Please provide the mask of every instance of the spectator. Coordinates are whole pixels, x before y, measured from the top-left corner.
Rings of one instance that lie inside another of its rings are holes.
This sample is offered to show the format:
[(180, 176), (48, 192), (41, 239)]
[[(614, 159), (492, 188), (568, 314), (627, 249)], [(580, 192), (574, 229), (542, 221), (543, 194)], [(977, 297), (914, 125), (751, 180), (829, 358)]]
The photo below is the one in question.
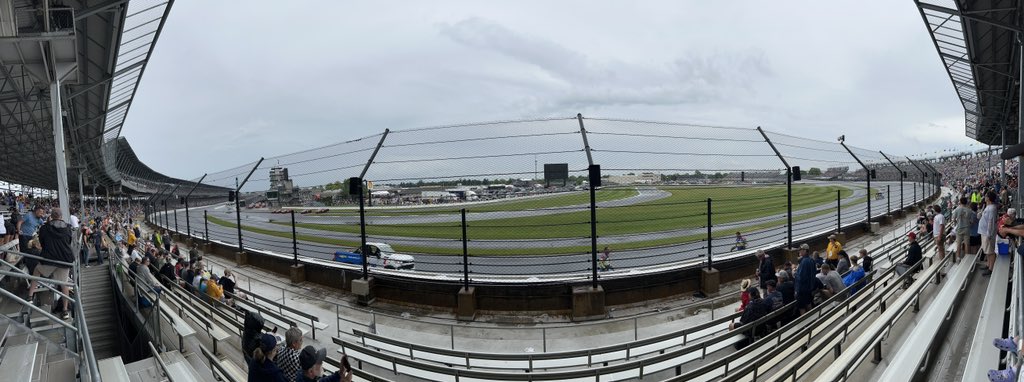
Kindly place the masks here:
[(789, 274), (784, 271), (779, 271), (777, 274), (777, 290), (781, 293), (783, 302), (784, 304), (788, 304), (795, 300), (795, 289), (793, 281), (789, 278)]
[[(39, 242), (41, 246), (41, 255), (45, 260), (39, 263), (35, 268), (34, 275), (63, 282), (70, 281), (70, 265), (60, 264), (50, 261), (57, 261), (67, 263), (72, 263), (76, 260), (71, 248), (72, 234), (70, 226), (62, 220), (62, 214), (60, 209), (54, 209), (51, 213), (49, 222), (39, 227)], [(62, 299), (62, 318), (66, 319), (70, 317), (68, 310), (68, 299)], [(30, 283), (29, 294), (31, 299), (38, 288), (38, 281), (34, 280)], [(70, 287), (62, 284), (61, 289), (65, 295), (70, 295)]]
[(206, 281), (206, 292), (209, 297), (214, 300), (218, 301), (222, 301), (224, 296), (222, 287), (217, 283), (218, 276), (214, 275)]
[(225, 302), (229, 305), (234, 305), (234, 299), (236, 295), (235, 287), (236, 283), (233, 273), (228, 269), (224, 269), (224, 275), (219, 279), (219, 283), (223, 289)]
[(933, 239), (935, 240), (937, 253), (940, 261), (945, 258), (945, 218), (939, 205), (934, 205), (933, 207), (934, 215), (932, 219), (932, 225), (933, 229), (932, 231)]
[(828, 237), (829, 242), (826, 248), (826, 262), (833, 268), (837, 267), (839, 260), (839, 252), (843, 250), (842, 244), (837, 241), (837, 236), (833, 234)]
[(767, 256), (764, 250), (759, 249), (756, 253), (759, 263), (758, 269), (755, 271), (758, 278), (761, 289), (767, 290), (766, 283), (769, 281), (773, 281), (775, 277), (775, 268), (772, 260), (770, 256)]
[(821, 265), (825, 264), (825, 259), (821, 257), (819, 252), (818, 251), (814, 251), (812, 255), (812, 259), (815, 266), (815, 269), (820, 269)]
[(996, 221), (997, 214), (996, 197), (995, 192), (988, 192), (985, 196), (986, 205), (979, 218), (979, 233), (981, 236), (981, 251), (987, 258), (987, 268), (982, 276), (990, 276), (996, 259), (995, 246), (996, 232), (997, 228)]
[(165, 231), (164, 229), (162, 244), (162, 246), (165, 251), (169, 252), (171, 246), (172, 238), (166, 229)]
[[(822, 283), (826, 286), (829, 291), (829, 295), (841, 295), (845, 288), (842, 278), (839, 273), (826, 264), (821, 267), (821, 273), (824, 277), (822, 279)], [(846, 297), (840, 297), (841, 300)]]
[[(971, 203), (971, 209), (974, 214), (970, 230), (970, 236), (969, 243), (970, 247), (967, 253), (976, 253), (980, 249), (981, 241), (979, 230), (980, 221), (979, 216), (979, 211), (980, 205), (975, 203)], [(979, 261), (983, 258), (979, 255)]]
[(765, 299), (769, 301), (771, 306), (771, 310), (774, 311), (783, 307), (785, 303), (782, 293), (776, 289), (776, 280), (768, 280), (765, 284), (767, 290)]
[(955, 225), (955, 239), (954, 262), (958, 262), (962, 258), (969, 252), (969, 247), (970, 229), (973, 224), (976, 217), (975, 213), (968, 207), (968, 199), (962, 196), (959, 200), (959, 205), (952, 213), (952, 219), (951, 223)]
[(736, 231), (735, 241), (735, 245), (729, 250), (732, 251), (743, 250), (747, 248), (747, 243), (746, 238), (742, 236), (741, 232)]
[[(299, 361), (301, 372), (294, 381), (299, 382), (351, 382), (352, 378), (352, 371), (344, 369), (322, 378), (323, 371), (322, 364), (326, 357), (326, 349), (323, 348), (317, 349), (311, 346), (305, 346), (299, 354)], [(342, 361), (343, 366), (346, 362)]]
[(860, 263), (865, 273), (869, 273), (872, 271), (873, 263), (873, 258), (870, 254), (867, 249), (862, 248), (859, 252), (860, 254), (859, 259), (860, 257)]
[(161, 285), (157, 279), (152, 273), (150, 267), (150, 259), (146, 258), (143, 258), (136, 271), (141, 281), (150, 286), (158, 292), (162, 290)]
[(285, 339), (279, 347), (279, 350), (275, 361), (286, 377), (289, 376), (298, 376), (301, 370), (299, 363), (299, 353), (302, 346), (303, 340), (301, 331), (296, 327), (292, 327), (285, 332)]
[(806, 243), (801, 245), (800, 250), (800, 261), (796, 273), (795, 283), (796, 307), (800, 314), (806, 313), (811, 307), (813, 303), (813, 293), (815, 289), (815, 279), (816, 268), (814, 262), (809, 255), (809, 247)]
[(748, 294), (748, 290), (750, 287), (750, 279), (744, 279), (741, 281), (740, 290), (741, 291), (740, 296), (741, 304), (736, 310), (736, 312), (744, 311), (748, 304), (750, 300), (750, 295)]
[(275, 337), (269, 334), (263, 334), (260, 338), (259, 345), (253, 352), (251, 361), (248, 368), (248, 382), (284, 382), (288, 381), (282, 371), (274, 361), (274, 359), (277, 354), (277, 341)]
[[(747, 292), (751, 297), (751, 302), (747, 308), (743, 312), (737, 326), (737, 322), (730, 323), (730, 331), (735, 330), (740, 327), (750, 324), (768, 315), (771, 311), (771, 304), (760, 298), (760, 293), (756, 287), (750, 287)], [(747, 338), (736, 343), (736, 348), (740, 349), (752, 342), (754, 337), (766, 334), (767, 329), (767, 325), (762, 324), (752, 328), (750, 334)]]
[(896, 271), (899, 276), (909, 271), (916, 272), (919, 263), (922, 259), (922, 250), (919, 244), (916, 240), (916, 233), (911, 232), (907, 235), (909, 243), (907, 258), (903, 261), (905, 262), (896, 265)]
[(792, 261), (786, 260), (783, 266), (783, 271), (787, 273), (789, 281), (790, 280), (791, 281), (795, 280), (795, 273)]
[(845, 251), (839, 251), (839, 259), (838, 263), (836, 267), (836, 272), (841, 275), (842, 275), (849, 271), (850, 267), (850, 259), (848, 255)]
[(173, 285), (169, 284), (177, 279), (174, 270), (174, 265), (169, 261), (163, 263), (159, 270), (159, 274), (163, 277), (161, 280), (164, 285), (169, 288)]
[(21, 220), (17, 222), (17, 230), (19, 233), (19, 250), (22, 252), (27, 252), (29, 242), (36, 233), (36, 231), (44, 224), (44, 209), (40, 206), (36, 206), (32, 213), (26, 214)]
[(135, 248), (137, 240), (137, 237), (133, 230), (128, 230), (127, 241), (126, 240), (127, 246), (127, 251), (129, 254), (133, 252)]
[(866, 277), (866, 273), (858, 263), (858, 256), (852, 256), (851, 261), (853, 264), (848, 274), (844, 276), (842, 281), (845, 286), (850, 288), (850, 294), (851, 296), (857, 292), (862, 286), (859, 281)]

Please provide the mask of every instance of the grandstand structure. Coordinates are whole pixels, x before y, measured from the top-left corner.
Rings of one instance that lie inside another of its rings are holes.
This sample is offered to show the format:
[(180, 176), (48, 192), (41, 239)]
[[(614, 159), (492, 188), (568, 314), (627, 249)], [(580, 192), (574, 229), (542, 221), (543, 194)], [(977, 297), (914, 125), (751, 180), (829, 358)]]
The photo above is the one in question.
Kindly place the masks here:
[[(1024, 335), (1024, 267), (1010, 267), (1010, 256), (1000, 256), (990, 277), (981, 276), (972, 253), (959, 262), (938, 255), (941, 243), (922, 232), (923, 259), (909, 265), (907, 233), (920, 231), (916, 213), (950, 195), (933, 164), (838, 142), (827, 142), (754, 128), (582, 117), (496, 122), (394, 130), (245, 164), (186, 180), (169, 177), (143, 163), (121, 133), (140, 82), (175, 1), (171, 0), (0, 0), (0, 143), (0, 181), (54, 191), (65, 217), (75, 209), (97, 220), (112, 217), (139, 223), (140, 237), (196, 250), (198, 273), (238, 274), (235, 289), (225, 300), (202, 292), (190, 282), (138, 267), (107, 230), (94, 242), (73, 241), (73, 250), (110, 254), (102, 265), (52, 262), (70, 268), (71, 280), (27, 275), (26, 264), (40, 259), (18, 239), (0, 245), (0, 381), (246, 381), (253, 334), (297, 329), (304, 344), (328, 348), (325, 372), (342, 369), (341, 354), (350, 358), (356, 381), (720, 381), (980, 379), (990, 370), (1022, 365), (1018, 355), (990, 346), (994, 337)], [(1018, 141), (1019, 102), (1021, 10), (1017, 1), (915, 1), (965, 109), (968, 136), (990, 146)], [(744, 316), (732, 287), (758, 269), (758, 250), (776, 263), (796, 261), (800, 243), (822, 251), (830, 236), (873, 255), (874, 270), (825, 296), (800, 316), (793, 301), (731, 330)], [(271, 191), (294, 188), (296, 205), (274, 211), (264, 206)], [(563, 188), (542, 192), (539, 161), (568, 172), (552, 178)], [(471, 200), (472, 188), (470, 181), (509, 200)], [(128, 207), (99, 206), (96, 195), (119, 197)], [(27, 282), (39, 280), (43, 297), (25, 297)], [(58, 297), (72, 302), (70, 318), (55, 312)], [(644, 181), (600, 185), (603, 175)], [(411, 183), (422, 197), (402, 198)], [(389, 241), (404, 253), (381, 253)], [(388, 205), (414, 199), (423, 206)], [(747, 239), (732, 241), (740, 229)]]

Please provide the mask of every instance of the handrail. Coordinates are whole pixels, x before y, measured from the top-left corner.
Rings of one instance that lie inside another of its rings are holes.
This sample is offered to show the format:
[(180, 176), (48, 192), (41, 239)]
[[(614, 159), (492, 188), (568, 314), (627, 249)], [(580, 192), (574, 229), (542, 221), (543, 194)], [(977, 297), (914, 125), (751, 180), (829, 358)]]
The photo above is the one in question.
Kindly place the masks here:
[[(279, 303), (240, 287), (241, 286), (236, 285), (235, 289), (244, 292), (246, 295), (268, 303), (281, 310), (285, 310), (311, 320), (311, 330), (315, 331), (315, 325), (312, 324), (314, 322), (321, 322), (319, 318), (313, 315), (296, 309), (283, 304), (284, 303)], [(231, 294), (232, 299), (237, 297), (233, 294)], [(229, 292), (225, 292), (225, 294), (230, 294)]]
[[(75, 322), (77, 326), (79, 337), (82, 342), (85, 354), (86, 364), (91, 381), (96, 382), (101, 382), (102, 378), (99, 372), (98, 364), (92, 344), (84, 311), (83, 296), (81, 286), (81, 281), (82, 275), (80, 262), (74, 262), (73, 268), (74, 276), (74, 287), (77, 293), (74, 299), (69, 299), (69, 301), (74, 301), (74, 306), (76, 319)], [(75, 239), (73, 247), (73, 253), (78, 253), (81, 249), (82, 244), (80, 239)]]
[[(900, 297), (907, 296), (902, 305), (887, 307), (887, 312), (904, 312), (912, 302), (917, 300), (918, 297), (928, 283), (923, 281), (932, 277), (938, 274), (950, 257), (946, 257), (936, 266), (931, 266), (921, 278), (916, 282), (913, 290), (909, 290), (905, 294)], [(868, 338), (873, 339), (866, 343), (863, 349), (853, 347), (859, 343), (856, 342), (850, 345), (843, 354), (859, 354), (883, 339), (881, 335), (883, 333), (889, 332), (894, 324), (894, 321), (887, 321), (880, 329), (877, 333), (863, 333), (857, 339)], [(847, 379), (849, 372), (863, 361), (864, 357), (859, 356), (849, 360), (844, 364), (842, 372), (836, 369), (839, 359), (835, 360), (828, 369), (823, 372), (819, 377), (830, 375), (829, 380)], [(900, 365), (900, 367), (916, 367), (916, 365)], [(899, 313), (895, 319), (897, 319), (904, 313)], [(973, 264), (964, 264), (970, 266)]]
[[(426, 371), (459, 377), (479, 378), (511, 381), (526, 380), (552, 380), (587, 377), (592, 376), (596, 378), (603, 375), (631, 370), (639, 370), (642, 378), (645, 366), (665, 362), (700, 349), (694, 345), (660, 354), (656, 356), (607, 366), (582, 370), (547, 372), (533, 372), (526, 374), (510, 374), (506, 372), (497, 372), (456, 369), (448, 367), (376, 352), (373, 353), (374, 358), (381, 359), (392, 363), (393, 371), (397, 371), (397, 365)], [(683, 381), (691, 379), (697, 374), (702, 374), (719, 368), (745, 353), (740, 351), (712, 364), (708, 364), (682, 377), (672, 379)], [(796, 322), (806, 321), (816, 313), (821, 317), (821, 310), (842, 298), (841, 292), (823, 302), (787, 326), (793, 328)], [(334, 343), (354, 350), (358, 352), (366, 352), (370, 350), (353, 341), (332, 337)], [(764, 317), (750, 324), (753, 327), (767, 322), (770, 317)], [(736, 330), (726, 334), (724, 337), (744, 334), (744, 330)], [(870, 280), (871, 285), (877, 286), (883, 278)], [(891, 267), (883, 275), (889, 275), (895, 271), (895, 267)], [(765, 337), (757, 342), (763, 344), (773, 337)], [(847, 306), (854, 299), (848, 299), (842, 303)], [(831, 310), (837, 312), (841, 311), (840, 306)], [(787, 329), (783, 328), (776, 332), (781, 333)], [(864, 278), (859, 282), (865, 282), (869, 278)], [(795, 335), (791, 338), (803, 338)], [(809, 327), (802, 330), (809, 330), (813, 327)]]
[(149, 341), (148, 345), (150, 349), (153, 354), (153, 357), (156, 361), (163, 375), (167, 378), (169, 382), (174, 382), (173, 377), (167, 371), (167, 366), (160, 355), (160, 354), (156, 349), (151, 341)]
[[(353, 334), (357, 337), (365, 337), (394, 346), (403, 347), (411, 351), (418, 351), (447, 356), (488, 360), (516, 360), (523, 361), (560, 359), (604, 354), (623, 351), (627, 352), (626, 359), (638, 357), (663, 350), (657, 349), (642, 353), (630, 353), (632, 348), (640, 347), (676, 338), (682, 336), (684, 340), (683, 346), (687, 346), (686, 337), (690, 334), (702, 331), (731, 321), (741, 316), (742, 312), (731, 314), (725, 317), (675, 331), (635, 341), (582, 350), (521, 354), (523, 353), (494, 353), (474, 352), (445, 349), (411, 343), (385, 337), (353, 328)], [(893, 251), (900, 251), (904, 248), (894, 244), (903, 237), (895, 237), (883, 243), (878, 247), (884, 248), (876, 255), (878, 260), (892, 256)], [(774, 310), (767, 316), (750, 324), (754, 325), (770, 321), (792, 310), (795, 304), (791, 303), (779, 309)], [(717, 343), (726, 338), (743, 334), (747, 330), (736, 330), (734, 334), (727, 334), (723, 336), (716, 337), (712, 344)], [(858, 282), (866, 282), (866, 277)], [(853, 287), (844, 288), (844, 292)]]
[(209, 351), (206, 347), (201, 344), (197, 344), (202, 354), (209, 364), (211, 369), (211, 373), (214, 369), (231, 382), (245, 382), (243, 381), (239, 381), (234, 379), (232, 375), (221, 365), (219, 359)]

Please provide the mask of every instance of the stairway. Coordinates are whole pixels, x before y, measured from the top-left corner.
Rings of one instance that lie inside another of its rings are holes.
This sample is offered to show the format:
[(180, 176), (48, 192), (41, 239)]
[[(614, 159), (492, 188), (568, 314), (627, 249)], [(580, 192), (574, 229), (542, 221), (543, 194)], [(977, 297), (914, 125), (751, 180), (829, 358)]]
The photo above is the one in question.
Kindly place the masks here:
[(88, 330), (96, 359), (103, 359), (120, 355), (120, 333), (123, 328), (119, 328), (114, 301), (114, 292), (112, 288), (108, 267), (104, 264), (81, 269), (82, 276), (81, 285), (81, 295)]

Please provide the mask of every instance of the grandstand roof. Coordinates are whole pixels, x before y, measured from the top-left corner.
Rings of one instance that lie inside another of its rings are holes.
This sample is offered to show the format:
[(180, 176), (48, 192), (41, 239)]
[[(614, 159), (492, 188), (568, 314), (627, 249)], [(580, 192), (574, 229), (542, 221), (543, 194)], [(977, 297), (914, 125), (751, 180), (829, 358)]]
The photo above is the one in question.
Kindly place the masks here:
[[(61, 79), (60, 98), (64, 120), (64, 137), (69, 165), (68, 176), (71, 191), (77, 190), (79, 171), (85, 175), (87, 184), (115, 188), (124, 184), (126, 179), (171, 180), (141, 164), (129, 145), (118, 140), (138, 86), (174, 1), (170, 0), (13, 0), (9, 9), (0, 9), (0, 128), (4, 129), (0, 137), (0, 180), (47, 189), (57, 189), (51, 106), (52, 92), (50, 86), (55, 79)], [(125, 169), (136, 169), (137, 173), (125, 173)]]
[(932, 38), (941, 60), (963, 105), (965, 113), (966, 135), (984, 144), (997, 145), (1002, 143), (1002, 129), (1006, 129), (1006, 143), (1018, 142), (1018, 116), (1020, 65), (1020, 47), (1016, 36), (1022, 29), (1022, 5), (1020, 0), (914, 0)]

